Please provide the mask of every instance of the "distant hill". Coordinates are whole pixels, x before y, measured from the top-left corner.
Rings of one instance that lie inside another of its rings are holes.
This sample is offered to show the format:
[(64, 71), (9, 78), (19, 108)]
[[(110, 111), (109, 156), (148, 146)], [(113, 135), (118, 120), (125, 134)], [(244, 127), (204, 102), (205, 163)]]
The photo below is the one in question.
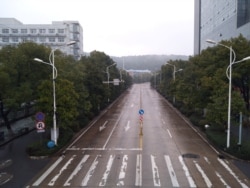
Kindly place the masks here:
[(188, 60), (189, 56), (181, 55), (141, 55), (137, 56), (132, 56), (114, 57), (110, 57), (117, 63), (117, 67), (119, 68), (123, 68), (123, 62), (124, 64), (124, 69), (129, 70), (129, 69), (140, 70), (149, 70), (153, 71), (160, 70), (161, 66), (170, 60)]

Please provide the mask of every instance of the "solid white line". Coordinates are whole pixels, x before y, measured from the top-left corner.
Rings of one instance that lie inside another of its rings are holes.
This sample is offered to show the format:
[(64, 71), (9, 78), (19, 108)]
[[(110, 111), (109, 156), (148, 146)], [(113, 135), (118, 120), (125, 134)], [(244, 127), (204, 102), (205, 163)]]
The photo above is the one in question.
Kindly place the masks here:
[(67, 168), (69, 166), (76, 156), (77, 155), (73, 155), (61, 169), (59, 172), (60, 173), (57, 173), (54, 177), (49, 183), (48, 185), (50, 186), (54, 186), (54, 184), (59, 177)]
[(45, 171), (43, 175), (41, 176), (40, 177), (33, 185), (34, 186), (39, 186), (42, 181), (53, 171), (56, 167), (63, 159), (63, 157), (59, 157), (61, 158), (58, 158), (56, 162), (49, 168)]
[(98, 163), (99, 163), (98, 160), (98, 158), (102, 155), (97, 155), (97, 156), (91, 166), (84, 178), (81, 184), (81, 186), (87, 186), (87, 184), (90, 179), (94, 173)]
[(242, 182), (239, 178), (232, 170), (222, 159), (217, 158), (217, 159), (226, 169), (236, 180), (241, 186), (243, 188), (248, 188), (248, 186)]
[(172, 136), (168, 128), (167, 130), (170, 137), (171, 139), (172, 137)]
[(165, 155), (165, 157), (164, 155), (165, 159), (168, 169), (169, 173), (172, 183), (173, 187), (179, 187), (179, 184), (177, 180), (177, 177), (174, 170), (169, 156)]
[(211, 182), (207, 176), (204, 171), (201, 167), (197, 162), (198, 161), (194, 161), (196, 167), (201, 174), (203, 179), (204, 179), (204, 180), (206, 184), (208, 188), (209, 186), (209, 188), (212, 187), (212, 183)]
[(137, 154), (136, 167), (136, 179), (135, 186), (142, 186), (142, 156), (140, 153), (138, 156)]
[(111, 169), (115, 156), (114, 155), (110, 155), (109, 160), (106, 167), (106, 171), (104, 172), (101, 182), (100, 181), (99, 186), (105, 186), (106, 185), (107, 179)]
[(91, 122), (93, 123), (82, 133), (69, 145), (67, 149), (72, 147), (85, 133), (95, 124), (97, 120), (93, 121), (95, 122)]
[(120, 115), (115, 124), (112, 130), (109, 135), (109, 136), (106, 141), (103, 147), (104, 148), (106, 148), (106, 146), (108, 143), (114, 131), (117, 126), (117, 125), (121, 118), (121, 115)]
[(126, 174), (127, 164), (128, 159), (128, 155), (124, 155), (123, 158), (122, 164), (119, 175), (119, 183), (118, 181), (117, 186), (124, 186), (124, 179)]
[(191, 176), (187, 167), (185, 164), (182, 156), (179, 156), (179, 160), (182, 165), (182, 167), (185, 172), (185, 174), (189, 183), (190, 187), (196, 187), (196, 185), (192, 177)]
[(78, 172), (82, 169), (83, 165), (87, 160), (89, 157), (89, 155), (85, 155), (80, 162), (76, 167), (64, 184), (64, 186), (68, 186), (72, 185), (69, 183), (73, 178), (73, 177), (77, 175)]
[(66, 150), (75, 151), (142, 151), (142, 148), (69, 148)]
[(155, 160), (156, 157), (152, 155), (151, 154), (151, 159), (152, 169), (154, 184), (154, 186), (159, 186), (160, 188), (161, 184), (159, 175), (159, 171), (157, 166)]

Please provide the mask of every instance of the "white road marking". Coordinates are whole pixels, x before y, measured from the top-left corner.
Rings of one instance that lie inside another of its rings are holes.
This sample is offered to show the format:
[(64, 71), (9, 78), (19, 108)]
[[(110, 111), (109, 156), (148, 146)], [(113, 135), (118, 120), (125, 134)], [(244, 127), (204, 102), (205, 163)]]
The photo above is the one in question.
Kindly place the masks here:
[(161, 186), (160, 178), (159, 175), (159, 171), (157, 166), (155, 160), (156, 157), (152, 155), (151, 154), (151, 159), (152, 169), (154, 184), (154, 186)]
[(88, 182), (94, 173), (98, 163), (99, 163), (98, 160), (98, 158), (102, 155), (97, 155), (97, 156), (91, 166), (84, 178), (81, 184), (81, 186), (87, 186)]
[(169, 129), (167, 129), (168, 135), (169, 133), (170, 138), (172, 138), (171, 131), (170, 133)]
[(72, 185), (69, 183), (73, 178), (76, 174), (77, 175), (78, 172), (82, 169), (83, 165), (87, 160), (89, 157), (89, 155), (85, 155), (80, 162), (76, 167), (64, 184), (64, 186), (68, 186)]
[(182, 156), (179, 156), (179, 160), (182, 165), (182, 167), (185, 172), (185, 174), (188, 180), (190, 187), (196, 187), (196, 185), (192, 177), (191, 176), (187, 167), (185, 164)]
[(205, 183), (206, 183), (207, 187), (212, 187), (212, 183), (211, 182), (207, 176), (204, 171), (201, 167), (197, 162), (198, 161), (194, 161), (196, 167), (201, 174), (203, 179), (204, 179)]
[(211, 163), (206, 156), (205, 158), (204, 156), (205, 161), (209, 164), (211, 164)]
[(165, 159), (168, 169), (169, 173), (172, 183), (173, 187), (179, 187), (179, 183), (178, 182), (177, 177), (174, 170), (169, 156), (165, 155), (165, 157), (164, 155)]
[(124, 180), (126, 173), (128, 159), (128, 155), (124, 155), (123, 158), (121, 169), (119, 175), (119, 183), (118, 181), (117, 186), (124, 186)]
[(74, 151), (142, 151), (142, 148), (67, 148), (67, 150)]
[(106, 141), (103, 147), (104, 148), (106, 148), (106, 146), (108, 143), (114, 131), (117, 126), (117, 125), (121, 118), (122, 114), (121, 114), (117, 120), (112, 130), (109, 135), (109, 136)]
[(73, 155), (61, 169), (58, 174), (57, 173), (51, 181), (50, 181), (48, 185), (50, 186), (54, 186), (54, 184), (59, 177), (64, 171), (65, 170), (66, 170), (68, 166), (69, 166), (76, 156), (77, 155)]
[(142, 186), (142, 156), (140, 153), (138, 156), (137, 154), (136, 167), (136, 177), (135, 186)]
[(58, 158), (56, 162), (49, 168), (45, 171), (43, 175), (39, 177), (39, 179), (35, 182), (34, 182), (33, 186), (39, 186), (42, 181), (55, 169), (58, 164), (62, 161), (64, 157), (59, 157), (61, 158)]
[(102, 130), (106, 128), (106, 126), (105, 126), (108, 122), (109, 121), (105, 121), (105, 123), (101, 126), (99, 128), (100, 133)]
[(126, 126), (125, 127), (125, 131), (128, 131), (130, 128), (130, 121), (128, 121)]
[(162, 119), (162, 123), (165, 124), (166, 124), (164, 120), (165, 119)]
[(218, 172), (215, 172), (217, 176), (217, 178), (218, 176), (220, 180), (226, 187), (227, 188), (231, 188), (225, 181), (222, 177)]
[(111, 169), (115, 156), (114, 155), (110, 155), (109, 160), (107, 164), (105, 173), (103, 175), (101, 182), (100, 181), (99, 186), (105, 186), (107, 181), (107, 179)]
[(239, 178), (232, 170), (222, 159), (219, 158), (217, 159), (225, 168), (236, 180), (241, 186), (243, 188), (248, 188), (248, 186), (242, 182)]

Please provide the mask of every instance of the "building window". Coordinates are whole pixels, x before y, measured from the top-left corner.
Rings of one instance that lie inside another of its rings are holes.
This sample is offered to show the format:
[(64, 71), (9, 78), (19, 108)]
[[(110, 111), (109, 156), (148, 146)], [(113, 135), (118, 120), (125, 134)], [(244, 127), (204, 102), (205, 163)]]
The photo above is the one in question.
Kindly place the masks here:
[(46, 37), (40, 37), (39, 40), (40, 42), (45, 43), (46, 41)]
[(21, 38), (22, 42), (27, 42), (28, 40), (28, 38), (27, 37), (23, 37)]
[(55, 29), (49, 29), (49, 33), (55, 33)]
[(28, 33), (27, 32), (27, 29), (21, 29), (21, 33), (24, 34)]
[(63, 32), (64, 34), (64, 29), (58, 29), (58, 33), (62, 34)]
[(12, 29), (12, 33), (18, 33), (18, 29)]
[(3, 37), (2, 40), (4, 42), (9, 42), (9, 37)]
[(238, 1), (237, 8), (237, 28), (238, 28), (244, 25), (249, 22), (250, 22), (250, 4), (249, 0), (238, 0), (237, 3)]
[(30, 33), (35, 34), (36, 33), (36, 29), (30, 29)]
[(2, 33), (9, 33), (9, 29), (2, 29)]
[(38, 41), (37, 40), (37, 38), (35, 37), (31, 37), (30, 40), (34, 42)]
[(65, 42), (64, 37), (58, 37), (58, 41), (60, 42), (64, 42), (64, 40)]
[(55, 42), (55, 37), (49, 37), (49, 42)]
[(39, 29), (39, 33), (42, 34), (46, 33), (46, 29)]
[(18, 37), (12, 37), (12, 41), (14, 42), (18, 42)]

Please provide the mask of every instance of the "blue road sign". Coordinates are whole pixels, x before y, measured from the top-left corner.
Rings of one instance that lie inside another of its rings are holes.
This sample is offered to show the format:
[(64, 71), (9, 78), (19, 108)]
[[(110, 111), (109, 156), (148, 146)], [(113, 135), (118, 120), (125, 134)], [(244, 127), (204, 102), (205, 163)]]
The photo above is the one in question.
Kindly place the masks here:
[(37, 112), (35, 116), (36, 120), (39, 121), (44, 121), (45, 117), (45, 114), (41, 112)]
[(144, 110), (142, 109), (140, 109), (139, 112), (140, 115), (143, 115), (144, 114)]

